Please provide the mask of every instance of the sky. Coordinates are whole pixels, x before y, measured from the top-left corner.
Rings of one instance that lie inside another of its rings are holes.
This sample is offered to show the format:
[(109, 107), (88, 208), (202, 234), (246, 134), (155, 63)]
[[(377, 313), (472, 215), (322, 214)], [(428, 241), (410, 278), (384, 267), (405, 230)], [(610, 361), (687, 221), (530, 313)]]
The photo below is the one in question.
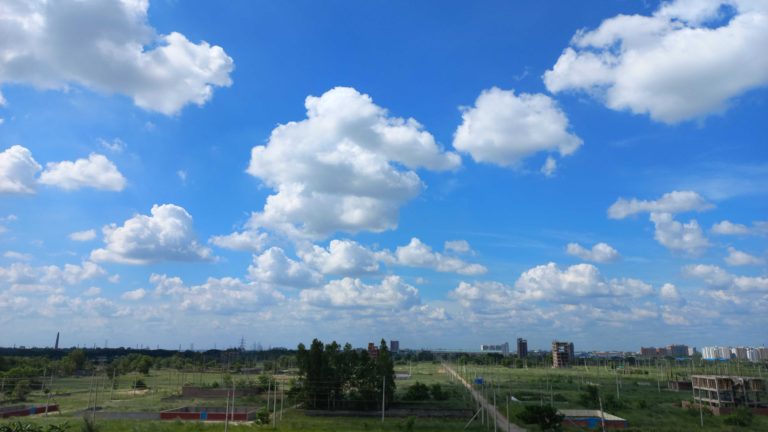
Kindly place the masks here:
[(260, 1), (192, 2), (129, 0), (11, 0), (0, 3), (0, 346), (52, 346), (58, 331), (64, 346), (230, 347), (238, 344), (288, 347), (317, 338), (361, 345), (384, 338), (399, 340), (403, 348), (479, 349), (479, 345), (527, 339), (531, 349), (547, 348), (553, 339), (573, 341), (577, 350), (629, 350), (670, 344), (756, 346), (768, 344), (768, 59), (768, 4), (759, 0), (478, 2), (344, 1)]

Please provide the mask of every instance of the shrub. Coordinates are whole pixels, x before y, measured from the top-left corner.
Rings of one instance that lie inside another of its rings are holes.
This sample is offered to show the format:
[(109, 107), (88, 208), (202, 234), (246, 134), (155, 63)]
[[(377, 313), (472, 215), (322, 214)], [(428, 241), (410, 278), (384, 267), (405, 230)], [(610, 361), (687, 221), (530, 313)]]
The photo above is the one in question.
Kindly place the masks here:
[(270, 414), (266, 407), (262, 407), (257, 411), (256, 416), (255, 423), (259, 425), (266, 425), (270, 424)]
[(449, 393), (443, 390), (441, 385), (435, 382), (430, 388), (430, 393), (433, 399), (439, 401), (447, 400), (449, 397)]
[(730, 415), (724, 420), (726, 424), (744, 427), (750, 426), (752, 424), (754, 415), (750, 410), (744, 407), (738, 408)]
[(524, 407), (524, 410), (517, 415), (522, 421), (528, 424), (537, 424), (544, 431), (560, 431), (564, 415), (558, 413), (554, 407), (550, 405), (538, 406), (530, 405)]
[(408, 389), (404, 397), (405, 400), (411, 400), (415, 401), (428, 400), (430, 396), (429, 388), (424, 384), (417, 381)]

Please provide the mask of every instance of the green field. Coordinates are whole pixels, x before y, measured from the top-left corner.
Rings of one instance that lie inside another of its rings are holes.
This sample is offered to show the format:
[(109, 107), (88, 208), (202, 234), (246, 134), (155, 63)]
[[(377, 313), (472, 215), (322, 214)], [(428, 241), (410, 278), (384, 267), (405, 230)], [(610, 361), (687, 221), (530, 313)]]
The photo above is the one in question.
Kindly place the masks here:
[[(749, 428), (725, 424), (725, 417), (715, 417), (704, 411), (704, 427), (700, 428), (700, 411), (680, 408), (680, 401), (692, 399), (690, 392), (679, 392), (666, 389), (666, 378), (670, 376), (683, 378), (692, 372), (701, 373), (706, 372), (682, 365), (665, 369), (650, 367), (579, 366), (568, 369), (534, 368), (515, 368), (450, 363), (453, 368), (469, 380), (482, 376), (486, 385), (476, 387), (484, 392), (488, 400), (495, 400), (501, 414), (509, 413), (511, 421), (532, 430), (539, 430), (535, 425), (522, 425), (516, 416), (527, 405), (551, 404), (558, 408), (584, 408), (580, 398), (589, 384), (597, 385), (602, 399), (614, 404), (604, 411), (629, 420), (630, 430), (667, 431), (703, 430), (708, 431), (768, 431), (768, 418), (756, 416)], [(181, 406), (225, 406), (225, 400), (179, 398), (181, 384), (210, 384), (223, 382), (224, 376), (221, 372), (185, 373), (169, 369), (151, 371), (149, 375), (133, 373), (117, 377), (114, 389), (109, 376), (53, 378), (51, 402), (60, 404), (63, 412), (22, 420), (39, 424), (69, 422), (73, 430), (79, 430), (83, 413), (95, 398), (101, 412), (155, 412)], [(466, 390), (435, 361), (396, 365), (397, 374), (411, 374), (409, 379), (396, 381), (398, 405), (411, 408), (440, 409), (463, 409), (476, 407)], [(468, 419), (415, 418), (410, 426), (407, 418), (387, 418), (383, 424), (379, 417), (311, 417), (304, 414), (303, 410), (291, 407), (291, 400), (283, 401), (283, 414), (275, 429), (285, 431), (340, 431), (391, 430), (442, 431), (463, 430)], [(169, 421), (171, 422), (96, 419), (102, 431), (224, 431), (224, 424)], [(451, 397), (444, 401), (407, 402), (402, 400), (409, 387), (416, 382), (428, 385), (441, 384)], [(266, 405), (265, 395), (237, 398), (235, 406), (257, 408)], [(26, 403), (45, 403), (49, 396), (35, 388)], [(231, 424), (229, 430), (271, 429), (272, 425)], [(763, 372), (742, 364), (737, 371), (745, 375), (757, 376)], [(493, 426), (474, 421), (467, 430), (493, 430)], [(276, 375), (275, 379), (287, 390), (292, 375)], [(256, 381), (259, 377), (233, 374), (231, 379)], [(149, 388), (135, 391), (134, 383), (141, 379)], [(564, 423), (565, 430), (582, 430)]]

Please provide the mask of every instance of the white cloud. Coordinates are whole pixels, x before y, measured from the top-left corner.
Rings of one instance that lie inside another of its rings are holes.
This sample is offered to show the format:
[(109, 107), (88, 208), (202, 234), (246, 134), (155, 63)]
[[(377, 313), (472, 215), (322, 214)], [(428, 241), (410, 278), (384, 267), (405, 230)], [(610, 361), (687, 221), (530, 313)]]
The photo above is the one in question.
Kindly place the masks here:
[(96, 238), (97, 235), (95, 229), (88, 229), (90, 230), (79, 231), (71, 233), (68, 236), (71, 240), (83, 242), (90, 241)]
[(14, 251), (6, 251), (3, 255), (5, 258), (22, 261), (28, 261), (32, 259), (32, 255), (24, 253), (22, 253)]
[(727, 220), (720, 221), (722, 222), (714, 224), (710, 230), (713, 234), (724, 235), (741, 235), (750, 234), (750, 229), (746, 225), (733, 223)]
[(444, 246), (445, 251), (449, 251), (457, 253), (468, 253), (472, 252), (470, 245), (466, 240), (456, 240), (452, 241), (445, 241)]
[(74, 190), (86, 187), (91, 187), (96, 189), (112, 191), (120, 191), (124, 189), (126, 181), (115, 165), (103, 155), (91, 153), (87, 159), (79, 159), (73, 162), (67, 161), (46, 163), (46, 168), (40, 175), (39, 182), (67, 190)]
[(655, 224), (655, 231), (654, 238), (661, 244), (671, 250), (676, 251), (680, 251), (690, 255), (695, 255), (700, 253), (710, 245), (702, 230), (695, 219), (684, 224), (674, 220), (672, 215), (668, 213), (651, 213), (650, 220)]
[(665, 283), (660, 289), (660, 295), (662, 299), (670, 301), (677, 301), (680, 297), (679, 292), (676, 286), (670, 283)]
[(549, 155), (540, 170), (544, 175), (548, 177), (552, 177), (555, 173), (557, 169), (557, 161)]
[(618, 251), (606, 243), (601, 242), (596, 244), (589, 250), (576, 243), (569, 243), (566, 248), (566, 252), (571, 255), (578, 257), (584, 260), (602, 263), (612, 262), (617, 260), (621, 257)]
[(715, 265), (696, 264), (698, 265), (690, 265), (683, 268), (684, 274), (690, 277), (703, 280), (710, 288), (725, 288), (734, 292), (757, 292), (768, 291), (768, 277), (756, 276), (755, 277), (734, 275)]
[(406, 309), (420, 304), (419, 292), (416, 288), (403, 282), (399, 276), (386, 276), (379, 285), (369, 285), (364, 283), (359, 279), (347, 278), (331, 281), (323, 287), (318, 289), (307, 289), (300, 292), (300, 300), (304, 303), (315, 306), (326, 307), (351, 308), (389, 308)]
[(441, 272), (453, 272), (464, 275), (478, 275), (486, 273), (487, 269), (483, 266), (478, 264), (468, 263), (458, 258), (447, 256), (432, 250), (430, 246), (426, 245), (417, 238), (412, 238), (409, 244), (405, 246), (401, 246), (396, 249), (395, 254), (397, 264), (413, 267), (429, 268)]
[(515, 288), (521, 291), (524, 298), (530, 300), (564, 301), (577, 297), (607, 296), (630, 297), (640, 297), (650, 295), (653, 291), (651, 286), (639, 280), (628, 278), (605, 280), (596, 267), (590, 264), (580, 264), (571, 266), (564, 270), (560, 270), (554, 262), (532, 268), (521, 274), (515, 284)]
[(62, 267), (51, 265), (36, 267), (31, 266), (25, 263), (14, 263), (7, 267), (0, 267), (0, 281), (3, 281), (12, 286), (22, 287), (25, 286), (33, 288), (39, 287), (45, 290), (66, 285), (75, 285), (87, 280), (93, 279), (105, 276), (107, 273), (101, 266), (89, 261), (85, 261), (80, 265), (70, 264), (66, 264)]
[(320, 283), (322, 279), (321, 275), (311, 269), (303, 263), (293, 260), (287, 257), (282, 249), (278, 247), (271, 247), (260, 255), (254, 255), (253, 260), (253, 264), (248, 267), (249, 277), (253, 280), (290, 287), (301, 287), (314, 285)]
[(206, 42), (193, 43), (180, 33), (158, 34), (147, 22), (148, 1), (126, 1), (114, 0), (94, 2), (73, 1), (40, 1), (12, 0), (4, 3), (0, 12), (0, 26), (4, 31), (4, 37), (0, 39), (0, 83), (26, 84), (45, 89), (65, 89), (71, 84), (81, 85), (105, 93), (122, 93), (132, 98), (135, 104), (142, 108), (170, 115), (177, 113), (187, 104), (204, 105), (212, 96), (214, 86), (227, 86), (231, 85), (230, 72), (234, 69), (233, 61), (220, 46), (212, 46)]
[(389, 117), (386, 110), (374, 104), (370, 97), (351, 88), (337, 87), (318, 97), (310, 96), (306, 98), (307, 119), (280, 125), (272, 131), (268, 144), (253, 147), (248, 173), (259, 178), (276, 192), (267, 199), (262, 212), (253, 214), (251, 222), (254, 227), (270, 227), (291, 235), (321, 238), (338, 231), (353, 233), (366, 230), (377, 232), (396, 228), (399, 210), (404, 203), (418, 195), (424, 186), (414, 170), (420, 167), (435, 170), (454, 169), (460, 165), (460, 156), (443, 150), (416, 120)]
[(34, 159), (30, 151), (26, 148), (18, 145), (15, 145), (0, 153), (0, 193), (16, 193), (31, 194), (35, 193), (35, 185), (36, 181), (35, 177), (41, 167)]
[(105, 261), (132, 264), (143, 264), (164, 261), (203, 261), (213, 259), (211, 249), (200, 245), (197, 241), (192, 225), (192, 217), (184, 208), (171, 204), (153, 205), (150, 216), (144, 215), (137, 215), (125, 221), (122, 226), (110, 225), (103, 228), (103, 233), (105, 248), (93, 250), (90, 257), (96, 261)]
[(111, 152), (116, 153), (122, 153), (128, 145), (119, 138), (114, 138), (111, 142), (104, 139), (99, 139), (99, 143), (101, 147)]
[(169, 277), (164, 275), (152, 274), (149, 282), (156, 284), (155, 294), (163, 296), (170, 296), (176, 299), (175, 303), (183, 310), (212, 311), (245, 311), (249, 312), (280, 303), (285, 300), (285, 296), (270, 285), (256, 282), (247, 283), (235, 278), (227, 277), (219, 279), (215, 278), (210, 278), (203, 284), (188, 286), (178, 277)]
[(124, 292), (121, 296), (122, 299), (131, 301), (135, 301), (143, 299), (146, 296), (147, 292), (145, 289), (141, 288), (135, 290)]
[(340, 240), (334, 239), (329, 244), (327, 249), (313, 244), (311, 249), (304, 251), (299, 250), (298, 254), (303, 261), (317, 269), (324, 274), (356, 275), (370, 273), (376, 273), (379, 269), (379, 261), (385, 253), (379, 253), (372, 251), (356, 242), (351, 240)]
[[(595, 30), (579, 30), (552, 69), (543, 74), (547, 89), (554, 93), (571, 90), (587, 92), (604, 102), (607, 107), (616, 110), (628, 110), (636, 114), (646, 113), (655, 120), (671, 124), (725, 110), (732, 99), (750, 90), (768, 84), (768, 56), (762, 55), (761, 47), (768, 43), (768, 6), (763, 2), (749, 0), (693, 1), (684, 0), (663, 3), (651, 16), (633, 15), (619, 15), (606, 20)], [(733, 17), (723, 16), (723, 7), (733, 7)]]
[(760, 258), (738, 250), (732, 247), (728, 247), (728, 255), (725, 259), (725, 261), (728, 265), (733, 266), (761, 265), (766, 261)]
[(228, 235), (213, 236), (209, 239), (209, 243), (221, 248), (241, 251), (245, 251), (257, 253), (262, 251), (268, 239), (268, 235), (266, 233), (255, 230), (245, 230), (241, 232), (234, 232)]
[(515, 94), (513, 90), (506, 91), (495, 87), (483, 91), (477, 99), (474, 107), (462, 108), (463, 123), (456, 129), (453, 144), (456, 149), (470, 154), (475, 161), (511, 167), (519, 166), (523, 159), (538, 152), (557, 152), (562, 156), (570, 155), (581, 146), (582, 140), (568, 131), (569, 125), (567, 117), (559, 108), (554, 100), (543, 94)]
[(521, 307), (521, 293), (517, 291), (512, 287), (495, 281), (484, 281), (469, 283), (462, 281), (457, 287), (449, 293), (449, 297), (456, 299), (462, 307), (475, 311), (481, 311), (490, 312), (506, 310), (513, 310)]
[(83, 296), (88, 297), (95, 297), (100, 296), (102, 292), (101, 288), (93, 286), (94, 287), (90, 287), (82, 293)]
[(620, 198), (608, 208), (608, 216), (612, 219), (623, 219), (634, 214), (647, 212), (664, 213), (669, 213), (673, 214), (677, 213), (693, 211), (703, 211), (713, 208), (713, 205), (709, 203), (697, 193), (692, 191), (673, 191), (663, 195), (660, 199), (650, 201), (633, 198), (629, 200), (624, 198)]

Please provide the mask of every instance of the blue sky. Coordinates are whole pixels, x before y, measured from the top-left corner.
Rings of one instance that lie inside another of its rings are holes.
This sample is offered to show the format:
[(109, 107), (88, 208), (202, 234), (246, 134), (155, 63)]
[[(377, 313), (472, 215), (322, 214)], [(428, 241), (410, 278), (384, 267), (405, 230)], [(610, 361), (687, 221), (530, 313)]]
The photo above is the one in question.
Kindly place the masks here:
[(317, 337), (361, 344), (382, 338), (399, 339), (403, 347), (469, 348), (526, 337), (533, 348), (546, 347), (552, 339), (573, 340), (578, 349), (637, 349), (642, 345), (763, 345), (768, 321), (768, 149), (768, 57), (758, 47), (768, 44), (768, 9), (751, 0), (651, 2), (441, 2), (440, 9), (428, 2), (188, 2), (156, 1), (48, 2), (43, 0), (0, 5), (0, 188), (0, 345), (50, 345), (59, 330), (64, 344), (223, 347), (240, 343), (288, 346)]

